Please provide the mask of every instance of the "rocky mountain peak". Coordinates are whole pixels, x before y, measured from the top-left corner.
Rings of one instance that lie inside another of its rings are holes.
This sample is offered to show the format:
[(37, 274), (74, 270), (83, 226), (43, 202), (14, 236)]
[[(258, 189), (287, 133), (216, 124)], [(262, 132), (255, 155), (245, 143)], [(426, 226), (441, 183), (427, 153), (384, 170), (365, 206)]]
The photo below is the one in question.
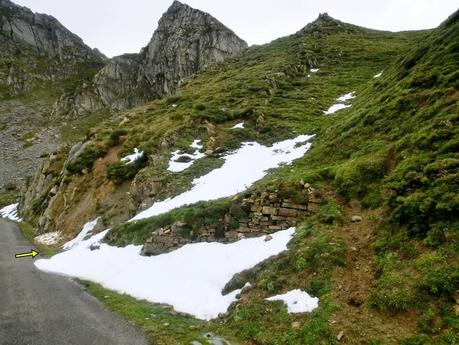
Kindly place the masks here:
[[(193, 8), (178, 1), (174, 1), (160, 19), (156, 30), (147, 46), (138, 54), (123, 55), (111, 59), (107, 64), (96, 76), (94, 80), (94, 89), (85, 95), (81, 96), (75, 105), (70, 107), (76, 113), (95, 110), (95, 108), (108, 107), (113, 109), (120, 110), (140, 105), (148, 101), (173, 93), (180, 85), (185, 78), (202, 70), (214, 62), (219, 62), (242, 51), (247, 47), (247, 43), (241, 39), (232, 31), (209, 14)], [(64, 105), (65, 111), (69, 109), (69, 105)]]
[(359, 27), (349, 24), (345, 23), (332, 17), (326, 12), (320, 13), (316, 20), (306, 25), (299, 33), (313, 32), (317, 34), (328, 34), (339, 31), (354, 31)]
[(28, 7), (19, 6), (8, 0), (0, 0), (0, 44), (4, 53), (7, 52), (17, 51), (18, 47), (27, 48), (32, 49), (41, 54), (45, 54), (51, 57), (57, 57), (61, 60), (67, 59), (70, 56), (85, 59), (106, 59), (99, 51), (91, 49), (79, 37), (68, 30), (55, 18), (49, 15), (36, 13), (32, 12)]

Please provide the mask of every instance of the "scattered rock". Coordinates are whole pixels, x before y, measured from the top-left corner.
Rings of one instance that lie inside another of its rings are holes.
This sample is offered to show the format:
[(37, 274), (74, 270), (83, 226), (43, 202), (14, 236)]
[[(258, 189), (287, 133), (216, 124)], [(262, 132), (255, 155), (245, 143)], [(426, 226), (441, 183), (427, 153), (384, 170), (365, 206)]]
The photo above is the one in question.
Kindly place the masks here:
[(363, 298), (359, 296), (353, 296), (348, 300), (348, 304), (352, 306), (359, 307), (364, 303)]
[(266, 237), (265, 235), (264, 241), (267, 242), (271, 240), (272, 240), (273, 237), (271, 235), (267, 235)]
[(100, 243), (92, 243), (89, 248), (92, 251), (101, 249), (100, 248)]
[(259, 115), (259, 116), (256, 121), (256, 125), (257, 129), (259, 129), (263, 127), (265, 122), (265, 119), (263, 115)]
[(338, 342), (339, 341), (344, 337), (344, 332), (342, 329), (338, 334), (336, 338), (337, 338)]
[(297, 330), (300, 328), (301, 324), (299, 321), (294, 321), (296, 322), (292, 322), (291, 327), (292, 329)]

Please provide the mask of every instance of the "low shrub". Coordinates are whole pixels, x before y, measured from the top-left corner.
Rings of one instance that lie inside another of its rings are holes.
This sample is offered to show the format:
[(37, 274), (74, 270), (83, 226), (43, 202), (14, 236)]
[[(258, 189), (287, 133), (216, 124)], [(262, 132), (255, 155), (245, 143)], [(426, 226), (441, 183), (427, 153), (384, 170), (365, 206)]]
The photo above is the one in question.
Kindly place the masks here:
[(112, 132), (111, 133), (109, 139), (109, 145), (112, 146), (116, 146), (120, 144), (120, 137), (125, 135), (129, 132), (127, 130), (123, 129), (117, 129)]
[(407, 284), (407, 279), (399, 272), (393, 271), (389, 271), (384, 273), (378, 281), (377, 286), (370, 295), (368, 301), (370, 305), (386, 313), (394, 314), (398, 312), (407, 310), (414, 304), (414, 299)]
[(108, 179), (118, 185), (123, 183), (134, 178), (140, 170), (147, 166), (148, 162), (148, 158), (145, 154), (133, 162), (128, 164), (122, 161), (120, 161), (107, 165), (107, 175)]
[(103, 157), (107, 152), (106, 147), (89, 145), (84, 148), (84, 149), (77, 157), (75, 160), (67, 165), (67, 169), (70, 173), (75, 174), (82, 174), (83, 170), (86, 169), (90, 170), (93, 166), (95, 161), (99, 158)]

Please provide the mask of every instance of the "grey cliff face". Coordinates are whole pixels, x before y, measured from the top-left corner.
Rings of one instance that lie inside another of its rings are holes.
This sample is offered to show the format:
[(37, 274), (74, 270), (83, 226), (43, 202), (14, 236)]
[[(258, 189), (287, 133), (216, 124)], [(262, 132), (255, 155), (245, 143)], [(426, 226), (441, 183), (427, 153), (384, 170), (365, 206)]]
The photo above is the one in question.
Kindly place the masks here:
[(11, 97), (30, 91), (37, 87), (42, 83), (55, 81), (78, 75), (81, 71), (82, 65), (87, 69), (96, 67), (107, 59), (98, 51), (86, 46), (80, 38), (68, 30), (52, 16), (34, 13), (28, 8), (19, 6), (8, 0), (0, 0), (0, 96)]
[[(30, 174), (39, 163), (43, 154), (56, 149), (59, 144), (59, 135), (56, 126), (59, 122), (49, 122), (49, 116), (54, 104), (63, 92), (75, 94), (84, 83), (88, 83), (104, 65), (107, 59), (99, 52), (85, 45), (81, 39), (69, 31), (52, 16), (34, 13), (26, 7), (19, 6), (8, 0), (0, 0), (0, 138), (0, 144), (5, 144), (6, 149), (0, 154), (0, 188), (6, 183), (20, 184), (26, 176)], [(33, 133), (25, 139), (25, 133)], [(83, 106), (90, 107), (83, 102)]]
[[(212, 63), (222, 61), (226, 58), (236, 54), (247, 48), (247, 44), (229, 29), (210, 15), (175, 1), (159, 21), (158, 27), (148, 45), (138, 54), (123, 55), (111, 59), (106, 65), (96, 76), (93, 82), (94, 90), (88, 92), (82, 99), (87, 103), (96, 104), (100, 107), (108, 107), (118, 110), (126, 109), (172, 93), (179, 87), (184, 78), (204, 69)], [(86, 98), (93, 98), (95, 94), (98, 99), (88, 102)]]
[(65, 28), (58, 20), (51, 16), (44, 14), (33, 13), (30, 9), (23, 7), (17, 5), (8, 0), (0, 0), (0, 42), (4, 44), (9, 43), (9, 51), (23, 45), (30, 47), (38, 53), (47, 55), (50, 57), (57, 57), (62, 61), (68, 58), (70, 52), (73, 58), (87, 59), (96, 57), (104, 59), (104, 57), (101, 53), (86, 46), (80, 38)]

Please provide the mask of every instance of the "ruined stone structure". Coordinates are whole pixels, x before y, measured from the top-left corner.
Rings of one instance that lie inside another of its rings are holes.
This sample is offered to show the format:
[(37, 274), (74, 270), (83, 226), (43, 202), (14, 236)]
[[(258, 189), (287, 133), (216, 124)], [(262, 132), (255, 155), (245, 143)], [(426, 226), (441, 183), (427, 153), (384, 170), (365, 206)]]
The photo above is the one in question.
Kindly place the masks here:
[[(189, 225), (182, 222), (177, 222), (169, 226), (155, 229), (144, 245), (142, 251), (142, 255), (157, 255), (171, 251), (189, 243), (202, 242), (218, 242), (227, 243), (236, 241), (243, 238), (259, 236), (264, 234), (268, 235), (274, 232), (292, 227), (312, 214), (316, 209), (321, 200), (320, 192), (306, 184), (303, 191), (308, 201), (304, 203), (296, 203), (289, 199), (281, 198), (277, 192), (270, 193), (264, 192), (259, 195), (248, 195), (236, 201), (246, 213), (245, 217), (237, 218), (228, 212), (217, 224), (200, 229), (199, 233), (188, 234)], [(238, 224), (237, 228), (232, 229), (231, 224)], [(265, 240), (270, 240), (269, 235)]]

